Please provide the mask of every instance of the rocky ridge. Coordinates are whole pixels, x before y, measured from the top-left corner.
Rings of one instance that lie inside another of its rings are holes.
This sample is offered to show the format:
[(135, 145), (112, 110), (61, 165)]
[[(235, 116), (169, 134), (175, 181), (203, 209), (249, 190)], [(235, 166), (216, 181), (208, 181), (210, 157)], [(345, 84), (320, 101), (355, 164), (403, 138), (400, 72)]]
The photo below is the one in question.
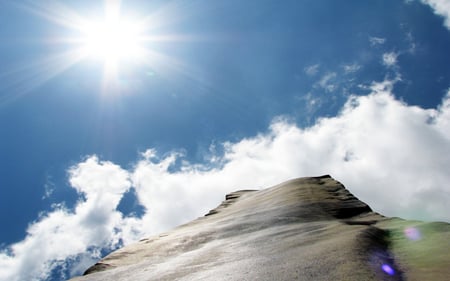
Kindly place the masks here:
[[(424, 223), (385, 217), (372, 211), (369, 206), (355, 197), (340, 183), (328, 176), (294, 179), (264, 190), (243, 190), (227, 194), (224, 202), (204, 216), (165, 233), (143, 239), (136, 243), (115, 251), (88, 269), (83, 276), (72, 279), (77, 281), (124, 280), (306, 280), (445, 280), (450, 274), (450, 259), (449, 252), (450, 225), (446, 223)], [(411, 235), (418, 232), (420, 237)]]

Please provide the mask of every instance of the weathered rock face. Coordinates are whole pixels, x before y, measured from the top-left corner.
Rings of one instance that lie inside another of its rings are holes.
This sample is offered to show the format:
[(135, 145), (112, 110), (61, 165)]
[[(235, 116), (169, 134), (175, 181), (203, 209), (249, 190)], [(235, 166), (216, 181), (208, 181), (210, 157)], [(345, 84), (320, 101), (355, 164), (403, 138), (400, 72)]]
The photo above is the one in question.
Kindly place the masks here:
[(221, 205), (203, 217), (176, 228), (169, 232), (145, 239), (114, 252), (87, 270), (84, 276), (73, 279), (78, 281), (123, 280), (137, 281), (144, 280), (446, 280), (450, 274), (450, 225), (446, 223), (422, 223), (384, 217), (371, 211), (370, 207), (356, 198), (341, 184), (328, 176), (295, 179), (261, 191), (242, 190), (229, 194)]

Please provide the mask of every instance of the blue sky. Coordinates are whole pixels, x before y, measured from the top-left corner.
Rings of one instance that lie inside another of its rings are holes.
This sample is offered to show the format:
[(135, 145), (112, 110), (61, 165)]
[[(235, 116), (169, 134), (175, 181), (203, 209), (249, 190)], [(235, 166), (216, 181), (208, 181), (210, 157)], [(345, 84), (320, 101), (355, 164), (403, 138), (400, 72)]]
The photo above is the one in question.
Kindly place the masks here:
[[(446, 205), (450, 198), (448, 167), (450, 159), (450, 6), (449, 0), (317, 1), (205, 1), (173, 1), (0, 1), (0, 219), (0, 280), (58, 280), (79, 274), (101, 256), (115, 248), (203, 215), (221, 201), (225, 193), (244, 188), (264, 188), (295, 177), (331, 174), (361, 199), (383, 214), (411, 219), (450, 221), (450, 214)], [(121, 20), (114, 28), (110, 39), (92, 31), (111, 14)], [(127, 30), (124, 38), (117, 38), (121, 28), (132, 21), (138, 29), (137, 50), (130, 47), (133, 32)]]

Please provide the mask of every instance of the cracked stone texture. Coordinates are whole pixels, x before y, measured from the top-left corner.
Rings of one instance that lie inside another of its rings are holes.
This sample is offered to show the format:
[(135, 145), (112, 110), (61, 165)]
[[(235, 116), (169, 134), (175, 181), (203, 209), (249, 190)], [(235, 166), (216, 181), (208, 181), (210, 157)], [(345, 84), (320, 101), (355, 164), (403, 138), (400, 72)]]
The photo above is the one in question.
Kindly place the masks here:
[[(165, 233), (144, 239), (113, 252), (88, 269), (83, 276), (71, 279), (75, 281), (131, 280), (135, 281), (162, 280), (369, 280), (447, 280), (450, 275), (450, 223), (426, 223), (385, 217), (372, 211), (369, 206), (356, 198), (340, 183), (328, 176), (295, 179), (264, 190), (242, 190), (227, 195), (224, 202), (204, 216)], [(407, 237), (412, 230), (421, 237)]]

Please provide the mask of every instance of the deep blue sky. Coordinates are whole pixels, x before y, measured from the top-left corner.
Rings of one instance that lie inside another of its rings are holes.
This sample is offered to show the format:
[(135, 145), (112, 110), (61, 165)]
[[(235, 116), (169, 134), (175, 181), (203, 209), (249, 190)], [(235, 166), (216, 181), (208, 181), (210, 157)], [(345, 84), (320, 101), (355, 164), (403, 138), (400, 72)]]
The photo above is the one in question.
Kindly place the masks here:
[[(5, 247), (24, 238), (28, 224), (38, 219), (39, 213), (51, 210), (51, 204), (63, 202), (70, 208), (79, 197), (69, 185), (67, 169), (93, 154), (127, 168), (133, 164), (138, 154), (149, 148), (156, 148), (161, 155), (173, 150), (182, 151), (190, 162), (202, 163), (210, 145), (228, 141), (235, 142), (266, 131), (274, 117), (286, 116), (301, 128), (313, 125), (318, 118), (335, 116), (350, 95), (366, 95), (371, 82), (398, 78), (393, 91), (396, 98), (408, 104), (428, 108), (437, 108), (450, 86), (450, 35), (442, 17), (435, 15), (430, 7), (418, 1), (303, 0), (285, 1), (262, 0), (258, 1), (200, 1), (123, 1), (122, 6), (123, 14), (132, 14), (139, 19), (162, 10), (159, 25), (151, 26), (146, 31), (152, 35), (174, 35), (175, 40), (146, 43), (145, 47), (167, 56), (167, 61), (130, 62), (122, 65), (112, 94), (102, 93), (102, 61), (94, 59), (84, 59), (59, 72), (58, 65), (65, 61), (50, 62), (52, 57), (71, 50), (73, 45), (52, 40), (76, 35), (76, 31), (45, 18), (56, 6), (56, 2), (0, 1), (0, 226), (0, 244)], [(89, 19), (101, 17), (103, 10), (102, 1), (59, 1), (69, 10)], [(383, 64), (383, 54), (396, 54), (394, 65)], [(131, 210), (134, 200), (131, 196), (122, 208)], [(52, 190), (51, 196), (43, 198), (47, 190)], [(355, 66), (354, 71), (345, 71), (346, 67)], [(317, 70), (308, 73), (308, 69), (315, 65)], [(66, 16), (56, 11), (56, 15), (62, 19)], [(311, 98), (317, 102), (311, 106)]]

